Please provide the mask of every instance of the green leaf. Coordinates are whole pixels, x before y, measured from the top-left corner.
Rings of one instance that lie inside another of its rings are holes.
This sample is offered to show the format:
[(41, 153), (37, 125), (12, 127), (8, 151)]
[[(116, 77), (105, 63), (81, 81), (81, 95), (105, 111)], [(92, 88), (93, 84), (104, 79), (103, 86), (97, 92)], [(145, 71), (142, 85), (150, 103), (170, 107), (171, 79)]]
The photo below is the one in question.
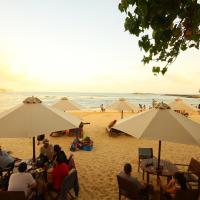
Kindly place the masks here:
[(196, 47), (194, 48), (199, 49), (200, 35), (200, 4), (199, 0), (130, 0), (121, 0), (118, 7), (120, 11), (125, 13), (126, 16), (124, 26), (125, 30), (129, 32), (130, 34), (138, 37), (138, 45), (140, 49), (144, 51), (145, 55), (142, 60), (143, 64), (148, 64), (152, 61), (161, 61), (165, 67), (154, 66), (152, 69), (153, 73), (158, 74), (161, 72), (164, 75), (168, 69), (168, 65), (173, 63), (181, 51), (185, 51), (189, 48)]
[(162, 75), (164, 75), (167, 71), (168, 70), (167, 67), (164, 67), (161, 71)]
[(187, 49), (187, 46), (184, 42), (181, 46), (181, 50), (184, 51)]
[(154, 73), (158, 73), (156, 74), (160, 73), (160, 67), (158, 66), (154, 66), (152, 69), (153, 74)]

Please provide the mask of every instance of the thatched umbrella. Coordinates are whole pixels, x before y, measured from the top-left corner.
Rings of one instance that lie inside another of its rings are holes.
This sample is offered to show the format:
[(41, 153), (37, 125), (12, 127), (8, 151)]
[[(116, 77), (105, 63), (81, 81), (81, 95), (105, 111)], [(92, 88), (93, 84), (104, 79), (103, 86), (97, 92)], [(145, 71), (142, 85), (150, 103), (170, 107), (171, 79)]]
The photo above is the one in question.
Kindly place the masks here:
[(58, 109), (59, 109), (63, 111), (79, 110), (81, 109), (81, 106), (80, 106), (76, 103), (71, 100), (70, 100), (66, 97), (61, 98), (57, 103), (56, 103), (51, 106)]
[(198, 109), (194, 107), (185, 101), (179, 98), (177, 99), (176, 99), (172, 102), (168, 104), (172, 110), (184, 111), (185, 112), (190, 113), (194, 113), (196, 112), (197, 114), (198, 110)]
[(119, 99), (112, 103), (111, 105), (107, 106), (107, 109), (116, 110), (120, 112), (121, 112), (121, 117), (123, 120), (123, 113), (124, 111), (131, 112), (138, 112), (139, 110), (139, 108), (128, 101), (124, 98), (119, 98)]

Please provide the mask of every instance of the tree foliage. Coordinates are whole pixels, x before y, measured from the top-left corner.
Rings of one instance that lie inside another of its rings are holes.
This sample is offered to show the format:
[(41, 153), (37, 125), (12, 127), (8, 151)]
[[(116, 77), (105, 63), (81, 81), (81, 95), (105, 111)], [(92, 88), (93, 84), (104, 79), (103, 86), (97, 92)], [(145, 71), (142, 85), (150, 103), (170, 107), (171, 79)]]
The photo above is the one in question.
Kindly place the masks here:
[(169, 65), (173, 63), (181, 51), (185, 51), (189, 48), (193, 48), (199, 49), (200, 33), (200, 5), (198, 0), (122, 0), (119, 4), (119, 9), (121, 12), (126, 14), (125, 24), (124, 22), (125, 31), (129, 31), (129, 33), (139, 37), (138, 45), (145, 53), (142, 61), (145, 65), (153, 61), (159, 61), (164, 62), (164, 66), (160, 67), (155, 65), (151, 70), (156, 74), (161, 72), (164, 76), (167, 70)]

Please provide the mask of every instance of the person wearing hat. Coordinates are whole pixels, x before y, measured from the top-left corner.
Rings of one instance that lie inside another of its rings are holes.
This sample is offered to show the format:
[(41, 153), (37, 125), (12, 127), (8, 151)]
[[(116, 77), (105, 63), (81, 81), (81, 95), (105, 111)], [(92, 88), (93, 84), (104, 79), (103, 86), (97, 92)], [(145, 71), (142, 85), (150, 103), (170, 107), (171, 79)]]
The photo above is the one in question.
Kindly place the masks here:
[(46, 158), (48, 162), (49, 161), (52, 161), (54, 153), (54, 149), (52, 144), (49, 144), (49, 140), (48, 139), (44, 139), (43, 141), (43, 145), (40, 149), (40, 156), (42, 156)]
[(24, 162), (23, 162), (19, 164), (18, 168), (18, 172), (11, 175), (9, 180), (8, 191), (24, 191), (26, 197), (30, 195), (32, 193), (32, 189), (36, 188), (37, 186), (37, 184), (35, 180), (29, 172), (26, 172), (27, 168), (27, 164)]

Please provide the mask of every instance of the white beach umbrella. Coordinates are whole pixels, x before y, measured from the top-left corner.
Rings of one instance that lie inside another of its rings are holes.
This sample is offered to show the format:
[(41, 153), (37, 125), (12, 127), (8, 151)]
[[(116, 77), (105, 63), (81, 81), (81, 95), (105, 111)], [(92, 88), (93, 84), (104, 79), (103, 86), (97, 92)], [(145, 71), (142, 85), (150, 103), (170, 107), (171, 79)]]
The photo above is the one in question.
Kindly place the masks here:
[(139, 108), (131, 103), (125, 99), (123, 98), (119, 98), (119, 99), (112, 103), (111, 105), (107, 106), (107, 109), (116, 110), (120, 112), (122, 112), (122, 117), (120, 118), (123, 118), (123, 113), (124, 111), (131, 112), (138, 112), (139, 110)]
[(182, 101), (184, 100), (177, 98), (179, 99), (176, 99), (172, 102), (168, 104), (172, 110), (178, 110), (188, 112), (186, 113), (191, 113), (198, 112), (198, 109), (192, 106), (188, 103), (186, 101)]
[[(81, 120), (67, 113), (58, 110), (46, 105), (42, 103), (42, 101), (37, 98), (33, 97), (28, 97), (30, 98), (25, 99), (22, 104), (0, 114), (0, 137), (9, 138), (21, 138), (32, 137), (36, 136), (41, 133), (58, 131), (61, 130), (65, 130), (69, 129), (78, 128), (81, 122)], [(33, 158), (35, 158), (35, 148), (33, 154)]]
[(81, 106), (80, 106), (71, 100), (70, 100), (66, 97), (61, 98), (57, 103), (56, 103), (51, 106), (53, 107), (64, 111), (75, 110), (80, 110), (81, 108)]
[[(119, 130), (126, 133), (139, 139), (146, 139), (159, 140), (159, 152), (158, 159), (160, 162), (161, 140), (179, 143), (195, 145), (200, 145), (200, 124), (197, 123), (189, 119), (181, 114), (177, 113), (170, 109), (168, 105), (161, 103), (156, 108), (136, 115), (122, 120), (116, 123), (113, 127), (113, 129)], [(159, 167), (159, 161), (158, 164)]]

